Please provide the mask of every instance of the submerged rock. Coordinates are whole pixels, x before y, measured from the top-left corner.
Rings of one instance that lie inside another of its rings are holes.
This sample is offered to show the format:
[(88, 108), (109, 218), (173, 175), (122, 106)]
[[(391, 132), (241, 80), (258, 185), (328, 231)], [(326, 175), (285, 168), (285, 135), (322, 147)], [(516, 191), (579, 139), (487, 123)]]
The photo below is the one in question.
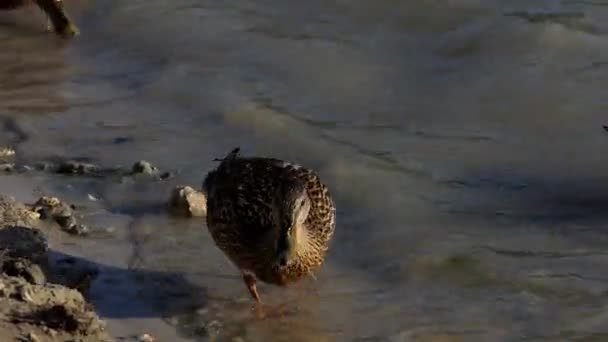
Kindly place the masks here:
[(67, 161), (58, 165), (56, 172), (63, 174), (77, 174), (81, 175), (88, 174), (94, 174), (99, 172), (100, 168), (93, 164), (86, 163), (75, 161)]
[(207, 212), (207, 203), (206, 196), (201, 192), (199, 192), (188, 186), (179, 186), (174, 188), (169, 199), (169, 207), (171, 212), (176, 215), (182, 215), (190, 217), (205, 216)]
[(132, 172), (130, 172), (134, 175), (138, 174), (153, 175), (157, 175), (159, 172), (158, 168), (154, 166), (150, 163), (144, 160), (142, 160), (135, 163), (132, 168)]

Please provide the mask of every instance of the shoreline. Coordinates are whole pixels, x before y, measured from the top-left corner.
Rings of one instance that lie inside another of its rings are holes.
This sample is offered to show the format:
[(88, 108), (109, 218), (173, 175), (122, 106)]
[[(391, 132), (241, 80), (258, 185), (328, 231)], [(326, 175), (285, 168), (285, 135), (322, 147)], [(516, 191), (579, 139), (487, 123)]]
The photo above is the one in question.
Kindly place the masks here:
[[(122, 256), (115, 255), (111, 248), (129, 250), (125, 229), (113, 230), (111, 221), (101, 234), (99, 229), (90, 229), (80, 221), (80, 208), (50, 196), (37, 197), (41, 180), (31, 174), (53, 177), (109, 177), (115, 180), (124, 177), (131, 177), (153, 182), (170, 178), (169, 173), (162, 173), (148, 163), (137, 162), (131, 170), (112, 169), (104, 173), (98, 172), (103, 169), (91, 164), (69, 161), (56, 164), (38, 163), (47, 167), (34, 167), (12, 163), (15, 154), (0, 156), (0, 164), (11, 164), (10, 168), (0, 171), (0, 238), (3, 234), (11, 238), (0, 244), (0, 250), (12, 251), (33, 243), (37, 235), (45, 242), (34, 251), (27, 251), (17, 255), (6, 252), (7, 257), (0, 259), (0, 264), (4, 265), (0, 273), (1, 305), (5, 309), (0, 311), (0, 335), (16, 341), (62, 341), (67, 340), (84, 341), (186, 341), (161, 311), (144, 299), (139, 298), (141, 287), (134, 279), (139, 271), (131, 267)], [(187, 217), (203, 216), (206, 209), (205, 196), (188, 186), (178, 186), (164, 199), (168, 215)], [(143, 276), (180, 280), (181, 275), (143, 270)], [(53, 317), (60, 317), (64, 320), (55, 322)]]

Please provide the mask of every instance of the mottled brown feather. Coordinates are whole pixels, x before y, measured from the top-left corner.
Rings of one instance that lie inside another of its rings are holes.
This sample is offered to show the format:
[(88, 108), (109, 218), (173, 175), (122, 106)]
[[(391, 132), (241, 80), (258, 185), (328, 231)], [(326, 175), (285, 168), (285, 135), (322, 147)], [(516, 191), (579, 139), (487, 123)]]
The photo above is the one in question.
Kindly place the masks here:
[[(265, 282), (280, 285), (285, 285), (308, 275), (322, 264), (335, 228), (335, 208), (328, 189), (314, 172), (295, 164), (272, 158), (253, 157), (245, 158), (238, 155), (239, 150), (235, 149), (228, 156), (224, 158), (216, 169), (208, 173), (203, 183), (203, 189), (207, 195), (207, 226), (216, 244), (240, 270), (253, 272), (257, 278)], [(304, 224), (308, 232), (308, 245), (288, 267), (279, 269), (275, 263), (275, 242), (273, 238), (273, 198), (277, 188), (288, 182), (299, 182), (304, 185), (311, 203), (309, 214)]]

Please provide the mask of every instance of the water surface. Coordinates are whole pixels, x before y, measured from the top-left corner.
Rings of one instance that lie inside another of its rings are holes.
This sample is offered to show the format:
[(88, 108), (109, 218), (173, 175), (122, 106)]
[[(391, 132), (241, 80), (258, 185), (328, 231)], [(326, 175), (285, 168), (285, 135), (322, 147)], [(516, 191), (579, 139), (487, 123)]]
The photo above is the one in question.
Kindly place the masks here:
[[(42, 189), (90, 206), (90, 223), (115, 227), (113, 236), (87, 242), (73, 251), (108, 268), (92, 291), (102, 314), (109, 319), (140, 320), (160, 318), (183, 338), (204, 341), (212, 336), (229, 341), (236, 336), (248, 341), (597, 341), (608, 338), (607, 266), (608, 172), (608, 135), (602, 130), (608, 107), (604, 86), (608, 81), (608, 7), (592, 1), (310, 1), (299, 3), (276, 1), (136, 0), (67, 2), (83, 36), (67, 44), (45, 34), (35, 10), (1, 14), (0, 23), (0, 114), (5, 123), (1, 142), (14, 144), (23, 160), (83, 157), (104, 165), (126, 165), (143, 158), (178, 175), (166, 184), (83, 179), (38, 177)], [(246, 153), (286, 158), (316, 169), (331, 189), (338, 207), (338, 225), (332, 250), (316, 281), (307, 280), (288, 290), (262, 286), (262, 296), (271, 303), (290, 307), (290, 314), (280, 320), (258, 321), (251, 318), (246, 291), (235, 270), (213, 245), (202, 220), (168, 219), (162, 206), (173, 184), (199, 185), (213, 161), (238, 145)], [(120, 289), (108, 300), (105, 289)], [(101, 199), (91, 204), (88, 193)]]

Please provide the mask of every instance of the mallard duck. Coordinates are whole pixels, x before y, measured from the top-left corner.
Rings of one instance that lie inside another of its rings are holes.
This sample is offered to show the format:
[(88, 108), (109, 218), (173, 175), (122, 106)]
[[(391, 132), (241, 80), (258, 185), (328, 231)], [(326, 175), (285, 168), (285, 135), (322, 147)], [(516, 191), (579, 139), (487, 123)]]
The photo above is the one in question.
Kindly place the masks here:
[(252, 157), (246, 158), (239, 155), (240, 148), (236, 148), (223, 159), (214, 159), (220, 162), (219, 166), (207, 174), (203, 183), (203, 190), (207, 196), (207, 227), (215, 243), (240, 271), (250, 294), (257, 303), (262, 304), (256, 285), (256, 279), (266, 283), (283, 286), (293, 283), (313, 273), (323, 262), (335, 229), (335, 210), (334, 203), (327, 188), (313, 171), (295, 164), (272, 158)]
[(47, 15), (49, 19), (49, 24), (57, 34), (64, 36), (74, 36), (80, 33), (78, 29), (67, 16), (63, 8), (63, 0), (0, 0), (0, 10), (10, 10), (25, 6), (33, 2), (37, 4)]

